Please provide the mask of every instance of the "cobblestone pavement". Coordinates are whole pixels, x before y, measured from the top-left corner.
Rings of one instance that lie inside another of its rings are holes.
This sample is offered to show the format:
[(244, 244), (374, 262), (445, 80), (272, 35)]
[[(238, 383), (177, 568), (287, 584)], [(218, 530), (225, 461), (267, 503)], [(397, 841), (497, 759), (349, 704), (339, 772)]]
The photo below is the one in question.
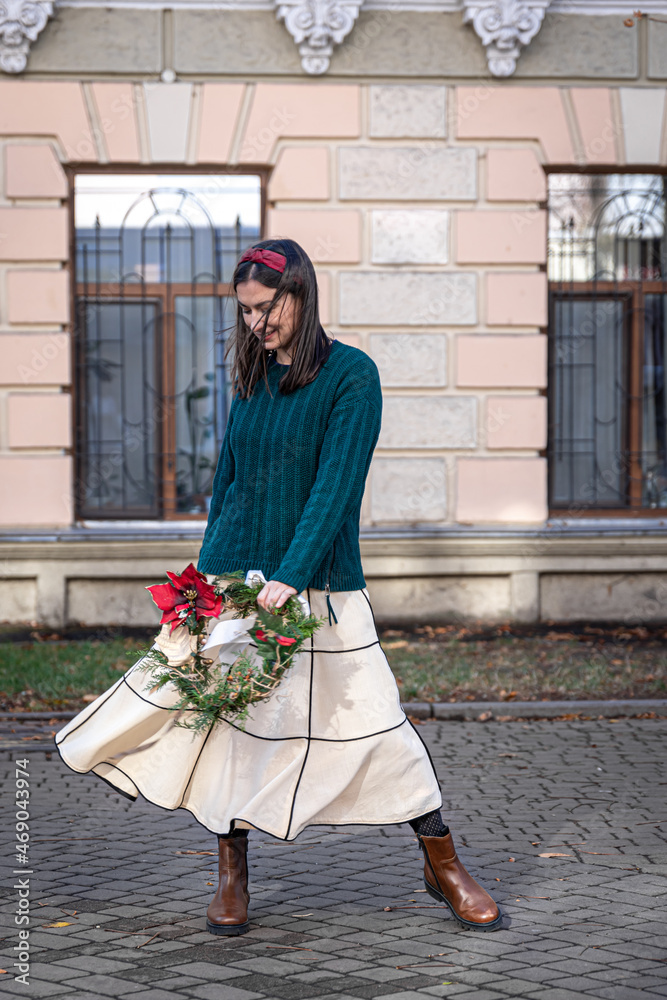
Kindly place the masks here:
[(614, 1000), (667, 996), (665, 837), (667, 829), (665, 746), (667, 722), (655, 720), (510, 723), (424, 723), (420, 729), (433, 754), (443, 786), (446, 812), (463, 861), (504, 907), (507, 927), (495, 933), (464, 932), (423, 890), (419, 850), (410, 828), (309, 828), (292, 845), (251, 833), (251, 932), (239, 938), (216, 937), (206, 932), (204, 913), (214, 889), (214, 857), (215, 839), (185, 811), (167, 812), (144, 801), (128, 802), (97, 777), (73, 773), (57, 758), (23, 744), (20, 752), (3, 751), (2, 772), (6, 802), (14, 801), (14, 759), (29, 755), (31, 782), (31, 955), (29, 987), (14, 979), (12, 948), (18, 939), (13, 915), (17, 905), (12, 813), (6, 815), (2, 965), (0, 996), (99, 998), (132, 996), (133, 1000), (251, 1000), (255, 998), (343, 1000), (380, 997), (390, 1000), (464, 996), (475, 1000), (608, 998)]

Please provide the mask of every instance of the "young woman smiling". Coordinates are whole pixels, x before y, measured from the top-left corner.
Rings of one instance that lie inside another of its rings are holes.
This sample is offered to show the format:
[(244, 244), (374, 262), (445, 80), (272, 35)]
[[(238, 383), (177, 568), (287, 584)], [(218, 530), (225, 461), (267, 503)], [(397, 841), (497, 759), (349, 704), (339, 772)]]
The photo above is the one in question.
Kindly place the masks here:
[[(207, 929), (216, 934), (240, 934), (248, 930), (247, 830), (257, 829), (289, 841), (310, 824), (410, 824), (416, 832), (425, 860), (424, 878), (428, 893), (448, 906), (461, 925), (478, 930), (498, 929), (502, 919), (498, 906), (462, 866), (440, 813), (441, 791), (428, 752), (401, 708), (396, 683), (380, 646), (360, 560), (359, 519), (365, 481), (380, 428), (382, 397), (376, 364), (362, 351), (329, 338), (319, 320), (317, 283), (312, 263), (301, 247), (290, 239), (260, 241), (241, 256), (232, 279), (238, 304), (231, 370), (234, 397), (217, 467), (208, 522), (198, 562), (199, 571), (217, 576), (236, 570), (261, 571), (267, 581), (257, 599), (265, 609), (280, 608), (290, 596), (304, 592), (314, 613), (328, 620), (288, 672), (274, 696), (254, 706), (244, 730), (225, 724), (218, 726), (192, 768), (199, 796), (194, 814), (219, 836), (219, 886), (207, 911)], [(199, 766), (209, 776), (205, 785), (195, 779)]]

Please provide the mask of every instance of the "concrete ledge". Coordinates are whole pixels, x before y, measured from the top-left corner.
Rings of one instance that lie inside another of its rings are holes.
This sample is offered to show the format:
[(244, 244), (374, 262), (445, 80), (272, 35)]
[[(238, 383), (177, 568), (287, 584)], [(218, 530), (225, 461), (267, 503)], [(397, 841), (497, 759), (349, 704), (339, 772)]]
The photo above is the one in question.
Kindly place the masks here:
[[(448, 721), (478, 721), (481, 714), (486, 722), (500, 717), (509, 718), (548, 719), (571, 715), (611, 718), (623, 717), (634, 718), (649, 713), (667, 717), (667, 699), (628, 699), (607, 701), (593, 700), (561, 701), (429, 703), (423, 702), (403, 703), (402, 707), (408, 716), (419, 719), (431, 719)], [(51, 712), (0, 712), (0, 720), (33, 720), (72, 719), (79, 712), (58, 710)]]
[(646, 713), (667, 716), (667, 699), (607, 700), (603, 701), (593, 700), (559, 701), (498, 702), (420, 703), (407, 703), (402, 706), (408, 716), (455, 721), (489, 721), (500, 718), (505, 719), (511, 718), (544, 719), (558, 718), (567, 715), (579, 715), (596, 718), (638, 717)]

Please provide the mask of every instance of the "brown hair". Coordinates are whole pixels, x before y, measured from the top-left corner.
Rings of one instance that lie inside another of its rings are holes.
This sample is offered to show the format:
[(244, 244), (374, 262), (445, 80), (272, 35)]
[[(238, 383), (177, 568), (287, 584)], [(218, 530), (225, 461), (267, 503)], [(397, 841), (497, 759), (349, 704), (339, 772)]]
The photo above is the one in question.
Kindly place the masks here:
[[(269, 313), (289, 293), (295, 297), (295, 329), (288, 343), (283, 346), (292, 348), (292, 360), (279, 382), (280, 392), (287, 394), (313, 381), (330, 354), (331, 343), (320, 323), (317, 282), (312, 262), (301, 246), (291, 239), (270, 239), (253, 244), (254, 248), (274, 251), (286, 258), (285, 270), (281, 272), (261, 262), (249, 260), (237, 263), (232, 280), (234, 291), (241, 282), (255, 280), (274, 291), (273, 300), (264, 313), (264, 324), (262, 332), (266, 331)], [(258, 380), (263, 377), (268, 387), (267, 366), (267, 351), (262, 342), (249, 328), (237, 303), (236, 323), (227, 350), (233, 354), (231, 369), (231, 380), (235, 390), (243, 399), (250, 396)]]

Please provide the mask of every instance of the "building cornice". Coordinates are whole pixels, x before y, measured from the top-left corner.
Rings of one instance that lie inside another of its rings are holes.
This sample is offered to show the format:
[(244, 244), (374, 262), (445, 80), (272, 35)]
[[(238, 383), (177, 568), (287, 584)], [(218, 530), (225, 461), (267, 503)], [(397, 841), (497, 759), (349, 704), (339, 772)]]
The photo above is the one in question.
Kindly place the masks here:
[(4, 73), (13, 74), (21, 73), (26, 67), (31, 43), (35, 41), (54, 12), (54, 0), (4, 0), (0, 5), (0, 68)]
[[(540, 29), (547, 11), (563, 15), (624, 16), (634, 23), (633, 4), (627, 0), (3, 0), (0, 4), (0, 70), (11, 75), (25, 71), (30, 47), (58, 8), (166, 9), (212, 11), (272, 11), (292, 37), (299, 50), (302, 68), (307, 75), (321, 75), (327, 72), (334, 48), (344, 43), (360, 13), (373, 11), (461, 13), (463, 22), (475, 31), (485, 49), (490, 74), (498, 78), (507, 78), (515, 72), (522, 49), (529, 45)], [(667, 0), (644, 0), (642, 15), (667, 14)]]
[[(58, 7), (86, 7), (158, 9), (231, 10), (256, 10), (271, 11), (275, 9), (276, 0), (59, 0)], [(553, 13), (595, 16), (615, 15), (632, 16), (639, 6), (643, 14), (667, 14), (667, 0), (644, 0), (640, 3), (635, 0), (561, 0), (551, 0), (550, 9)], [(400, 12), (438, 12), (451, 13), (464, 10), (465, 0), (361, 0), (362, 10), (390, 10)]]

